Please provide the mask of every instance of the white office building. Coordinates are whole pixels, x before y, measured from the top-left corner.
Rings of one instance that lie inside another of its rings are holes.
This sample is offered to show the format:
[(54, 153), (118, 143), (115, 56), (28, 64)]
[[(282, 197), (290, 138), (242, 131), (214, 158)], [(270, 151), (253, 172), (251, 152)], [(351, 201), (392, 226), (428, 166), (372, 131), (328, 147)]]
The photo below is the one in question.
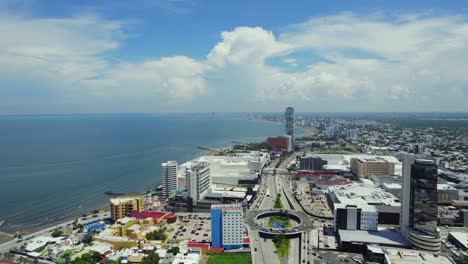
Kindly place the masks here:
[(197, 204), (197, 201), (203, 199), (210, 190), (211, 182), (210, 168), (209, 163), (196, 162), (198, 163), (192, 163), (191, 167), (187, 168), (185, 172), (186, 178), (186, 184), (188, 198), (189, 197), (193, 199), (193, 204)]
[(335, 231), (342, 230), (378, 230), (378, 213), (377, 209), (373, 206), (368, 206), (362, 205), (358, 206), (354, 205), (336, 204), (334, 210), (334, 223)]
[(176, 161), (168, 161), (166, 162), (161, 164), (162, 168), (162, 193), (167, 196), (169, 195), (177, 189), (177, 177), (178, 165)]
[[(248, 153), (237, 153), (236, 156), (204, 156), (198, 157), (181, 165), (181, 171), (185, 168), (190, 168), (192, 163), (208, 163), (210, 167), (211, 182), (214, 184), (231, 185), (238, 185), (240, 180), (250, 180), (258, 178), (258, 173), (262, 170), (269, 159), (269, 154), (267, 153), (253, 151)], [(186, 176), (179, 173), (179, 179)], [(181, 183), (179, 186), (183, 186)]]
[(375, 208), (379, 216), (377, 221), (381, 224), (399, 224), (399, 217), (401, 210), (401, 205), (400, 200), (390, 193), (382, 189), (377, 185), (374, 184), (369, 180), (362, 183), (354, 183), (343, 186), (333, 186), (328, 189), (328, 195), (333, 203), (333, 207), (351, 205), (355, 205), (359, 208), (367, 208), (370, 206)]

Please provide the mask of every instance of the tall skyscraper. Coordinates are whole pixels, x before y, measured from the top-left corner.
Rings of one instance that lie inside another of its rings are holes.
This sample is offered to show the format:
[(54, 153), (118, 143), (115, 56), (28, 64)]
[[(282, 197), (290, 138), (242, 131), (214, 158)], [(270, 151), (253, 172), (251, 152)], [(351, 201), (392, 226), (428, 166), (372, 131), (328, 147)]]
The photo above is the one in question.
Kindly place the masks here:
[(168, 161), (166, 162), (161, 164), (162, 168), (162, 189), (163, 195), (167, 196), (177, 189), (177, 177), (178, 165), (176, 161)]
[(295, 123), (294, 108), (290, 107), (287, 107), (285, 113), (285, 127), (286, 135), (288, 135), (294, 138), (295, 128)]
[(400, 228), (402, 233), (405, 237), (413, 246), (424, 250), (439, 251), (441, 247), (441, 239), (439, 229), (437, 226), (438, 208), (437, 177), (437, 167), (434, 161), (430, 160), (417, 159), (412, 155), (407, 154), (404, 158), (403, 165), (403, 177), (402, 204), (400, 218)]

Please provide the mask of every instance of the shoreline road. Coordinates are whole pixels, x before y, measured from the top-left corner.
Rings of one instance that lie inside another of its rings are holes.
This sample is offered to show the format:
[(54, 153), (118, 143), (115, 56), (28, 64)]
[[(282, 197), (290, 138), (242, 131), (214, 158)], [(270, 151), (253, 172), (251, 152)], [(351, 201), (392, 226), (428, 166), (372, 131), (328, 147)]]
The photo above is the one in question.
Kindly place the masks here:
[[(25, 244), (30, 240), (36, 237), (44, 235), (48, 235), (56, 229), (65, 227), (72, 224), (76, 220), (71, 220), (64, 222), (48, 228), (41, 230), (25, 236), (20, 240), (15, 239), (5, 243), (0, 244), (0, 253), (7, 252), (15, 248), (20, 247)], [(84, 221), (80, 219), (79, 223), (84, 224), (102, 219), (110, 218), (110, 212), (103, 212), (96, 214), (98, 216), (88, 218)]]

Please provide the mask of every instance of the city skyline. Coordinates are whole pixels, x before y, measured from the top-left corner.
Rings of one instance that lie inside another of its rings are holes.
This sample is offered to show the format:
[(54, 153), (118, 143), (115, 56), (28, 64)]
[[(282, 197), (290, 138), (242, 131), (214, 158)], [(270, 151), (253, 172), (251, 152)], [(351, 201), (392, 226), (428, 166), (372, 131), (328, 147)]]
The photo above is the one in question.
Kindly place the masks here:
[(76, 4), (45, 1), (2, 1), (0, 5), (0, 26), (4, 36), (0, 43), (0, 114), (61, 113), (204, 112), (271, 111), (291, 105), (300, 112), (431, 111), (467, 111), (468, 80), (465, 74), (468, 43), (467, 3), (460, 1), (429, 1), (408, 5), (398, 1), (390, 3), (370, 1), (358, 1), (334, 5), (320, 1), (312, 3), (306, 1), (291, 5), (284, 3), (254, 3), (241, 2), (222, 5), (200, 1), (144, 1), (134, 4), (124, 1), (113, 1), (111, 5), (86, 1)]

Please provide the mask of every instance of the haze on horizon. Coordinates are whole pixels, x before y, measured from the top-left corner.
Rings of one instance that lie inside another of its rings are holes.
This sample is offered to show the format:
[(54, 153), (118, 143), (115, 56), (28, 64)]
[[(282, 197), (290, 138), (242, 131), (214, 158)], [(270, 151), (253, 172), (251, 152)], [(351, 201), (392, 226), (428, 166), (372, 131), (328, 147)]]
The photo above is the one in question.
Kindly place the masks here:
[(138, 1), (45, 1), (0, 0), (0, 114), (47, 113), (218, 112), (279, 111), (290, 105), (300, 112), (335, 112), (468, 111), (468, 1), (424, 1), (408, 3), (404, 1), (299, 1), (294, 3), (262, 1), (233, 1), (229, 2), (184, 0)]

